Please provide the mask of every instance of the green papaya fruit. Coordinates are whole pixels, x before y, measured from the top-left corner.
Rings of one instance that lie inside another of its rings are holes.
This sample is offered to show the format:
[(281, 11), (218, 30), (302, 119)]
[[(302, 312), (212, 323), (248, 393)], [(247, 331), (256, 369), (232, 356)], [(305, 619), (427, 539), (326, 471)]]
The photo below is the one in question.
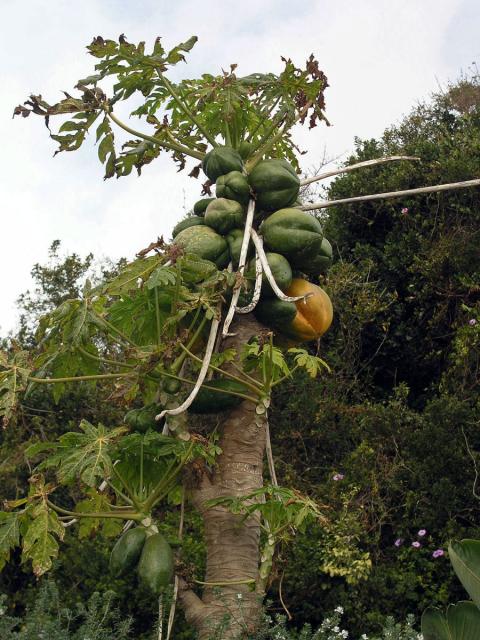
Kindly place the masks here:
[(152, 593), (158, 596), (172, 582), (174, 573), (174, 559), (172, 549), (166, 540), (161, 534), (157, 533), (150, 536), (145, 541), (137, 567), (137, 571), (139, 579)]
[(182, 384), (181, 381), (174, 378), (165, 378), (162, 383), (162, 388), (164, 392), (171, 394), (176, 394), (180, 389)]
[(217, 178), (230, 172), (231, 171), (242, 171), (243, 167), (243, 161), (238, 151), (228, 146), (217, 146), (208, 153), (207, 153), (202, 163), (202, 169), (209, 179), (210, 181), (215, 182)]
[(268, 327), (278, 331), (282, 333), (290, 327), (296, 316), (297, 312), (297, 308), (294, 302), (289, 302), (281, 300), (276, 298), (268, 298), (264, 300), (260, 300), (254, 311), (254, 315), (260, 322)]
[(193, 213), (197, 216), (203, 217), (204, 214), (206, 209), (210, 203), (212, 201), (216, 198), (212, 197), (210, 198), (204, 198), (196, 202), (195, 203), (193, 209)]
[(227, 174), (219, 177), (216, 182), (216, 194), (217, 198), (224, 198), (236, 201), (243, 205), (247, 205), (250, 197), (250, 186), (245, 176), (240, 171), (232, 171)]
[(229, 252), (228, 245), (225, 239), (208, 226), (204, 225), (200, 225), (195, 227), (190, 227), (180, 232), (176, 237), (173, 242), (183, 248), (186, 253), (191, 253), (197, 255), (202, 258), (214, 262), (219, 268), (223, 268), (229, 263)]
[(182, 231), (187, 228), (194, 226), (201, 225), (205, 225), (204, 218), (199, 216), (191, 216), (186, 218), (178, 223), (174, 228), (172, 232), (172, 238), (174, 238)]
[(235, 228), (240, 228), (244, 226), (246, 216), (244, 207), (238, 202), (224, 198), (218, 198), (209, 204), (205, 213), (205, 224), (213, 229), (218, 233), (222, 235), (226, 235), (230, 231)]
[(244, 161), (251, 155), (253, 146), (250, 142), (244, 141), (243, 141), (239, 144), (238, 149), (238, 151), (241, 157)]
[(269, 250), (282, 254), (288, 259), (292, 267), (296, 268), (306, 264), (320, 252), (322, 247), (323, 233), (320, 224), (317, 219), (305, 212), (292, 208), (287, 208), (277, 211), (264, 220), (260, 228), (261, 233)]
[[(234, 229), (227, 234), (226, 239), (229, 247), (231, 260), (234, 268), (238, 267), (243, 239), (244, 231), (243, 229)], [(247, 258), (253, 254), (254, 248), (253, 243), (250, 241), (247, 253)]]
[(212, 380), (205, 384), (218, 390), (219, 391), (215, 391), (205, 388), (203, 384), (188, 411), (195, 414), (200, 414), (215, 413), (232, 409), (237, 406), (243, 401), (241, 397), (230, 395), (230, 392), (242, 393), (245, 394), (248, 390), (244, 385), (234, 380), (226, 378), (220, 378)]
[[(266, 252), (267, 261), (277, 284), (282, 291), (285, 291), (290, 285), (293, 277), (292, 270), (288, 261), (285, 257), (280, 254), (271, 252)], [(253, 289), (256, 276), (255, 260), (251, 260), (247, 268), (245, 275), (250, 284), (249, 289)], [(265, 274), (262, 275), (262, 286), (261, 293), (262, 297), (271, 297), (275, 295), (267, 279)]]
[(301, 271), (310, 277), (316, 277), (327, 272), (332, 263), (332, 256), (333, 254), (332, 247), (329, 241), (324, 237), (318, 254), (303, 263), (297, 265)]
[(136, 527), (129, 530), (118, 539), (112, 550), (109, 563), (110, 573), (116, 578), (123, 576), (132, 570), (138, 562), (146, 539), (146, 530), (142, 527)]
[(138, 409), (131, 409), (124, 417), (124, 421), (132, 430), (140, 433), (144, 433), (150, 429), (154, 429), (157, 425), (155, 417), (160, 411), (161, 409), (157, 403), (152, 403), (150, 404)]
[(255, 194), (256, 200), (256, 206), (260, 209), (266, 211), (272, 211), (291, 206), (297, 199), (300, 187), (300, 180), (293, 167), (286, 161), (282, 159), (272, 159), (270, 160), (263, 160), (256, 165), (248, 176), (248, 180), (251, 187)]

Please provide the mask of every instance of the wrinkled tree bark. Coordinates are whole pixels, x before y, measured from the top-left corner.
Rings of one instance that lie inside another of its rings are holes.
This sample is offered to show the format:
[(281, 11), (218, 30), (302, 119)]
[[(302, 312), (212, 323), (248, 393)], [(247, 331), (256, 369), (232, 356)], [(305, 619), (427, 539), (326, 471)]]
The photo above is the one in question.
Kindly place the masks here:
[[(256, 414), (254, 403), (246, 401), (227, 414), (223, 422), (220, 443), (222, 453), (218, 458), (214, 473), (211, 477), (203, 476), (199, 487), (191, 491), (191, 500), (203, 517), (207, 550), (207, 563), (203, 595), (199, 597), (181, 581), (179, 597), (185, 610), (187, 620), (197, 629), (200, 640), (215, 638), (230, 639), (241, 637), (245, 631), (253, 631), (258, 621), (263, 594), (259, 588), (253, 589), (254, 581), (258, 581), (260, 529), (260, 521), (256, 515), (245, 520), (240, 516), (234, 515), (222, 506), (207, 508), (205, 504), (209, 500), (230, 496), (246, 496), (263, 485), (263, 458), (265, 449), (266, 417)], [(252, 316), (248, 315), (232, 324), (232, 331), (237, 335), (226, 340), (223, 346), (235, 348), (239, 352), (251, 336), (259, 334), (263, 329)]]

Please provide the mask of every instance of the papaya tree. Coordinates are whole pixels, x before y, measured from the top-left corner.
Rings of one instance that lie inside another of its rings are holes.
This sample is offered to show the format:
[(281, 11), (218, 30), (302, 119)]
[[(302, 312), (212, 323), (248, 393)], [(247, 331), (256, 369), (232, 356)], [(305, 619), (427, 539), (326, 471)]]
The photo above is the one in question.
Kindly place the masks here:
[[(93, 131), (106, 179), (140, 173), (164, 151), (194, 179), (206, 175), (192, 214), (176, 225), (171, 243), (157, 237), (110, 280), (94, 287), (87, 280), (80, 298), (67, 299), (41, 319), (36, 336), (37, 350), (26, 352), (13, 343), (0, 359), (0, 409), (5, 427), (15, 422), (18, 399), (28, 397), (38, 385), (50, 385), (57, 399), (72, 385), (103, 385), (105, 401), (125, 408), (122, 424), (94, 425), (84, 421), (52, 443), (40, 438), (26, 450), (33, 468), (28, 496), (8, 500), (0, 518), (0, 569), (17, 546), (38, 577), (49, 570), (67, 530), (115, 536), (110, 567), (116, 577), (132, 571), (159, 601), (170, 637), (177, 600), (200, 638), (237, 638), (255, 632), (279, 547), (314, 521), (329, 523), (326, 509), (295, 489), (278, 485), (270, 444), (268, 414), (272, 389), (301, 368), (312, 377), (329, 372), (328, 366), (308, 344), (318, 342), (333, 320), (333, 306), (322, 284), (333, 255), (318, 218), (309, 213), (337, 204), (329, 201), (303, 204), (299, 199), (300, 188), (318, 180), (384, 162), (419, 162), (419, 158), (393, 156), (360, 163), (302, 180), (292, 129), (298, 124), (313, 127), (325, 120), (324, 94), (328, 81), (312, 54), (302, 69), (284, 57), (282, 73), (238, 75), (236, 65), (218, 75), (172, 83), (167, 74), (195, 46), (195, 36), (167, 51), (158, 38), (150, 52), (122, 36), (116, 41), (96, 37), (87, 49), (97, 61), (93, 75), (76, 82), (75, 93), (52, 105), (34, 94), (13, 112), (19, 116), (41, 115), (60, 151), (76, 151)], [(185, 521), (196, 510), (203, 520), (207, 557), (204, 575), (182, 562), (182, 533)], [(480, 185), (478, 178), (464, 182), (346, 199), (340, 202), (391, 197)], [(138, 131), (118, 117), (119, 105), (130, 98), (137, 101), (131, 114), (141, 121)], [(176, 512), (176, 530), (166, 521), (167, 510)], [(50, 129), (54, 117), (62, 121), (55, 133)], [(114, 84), (109, 96), (100, 86)], [(264, 459), (269, 473), (264, 481)]]

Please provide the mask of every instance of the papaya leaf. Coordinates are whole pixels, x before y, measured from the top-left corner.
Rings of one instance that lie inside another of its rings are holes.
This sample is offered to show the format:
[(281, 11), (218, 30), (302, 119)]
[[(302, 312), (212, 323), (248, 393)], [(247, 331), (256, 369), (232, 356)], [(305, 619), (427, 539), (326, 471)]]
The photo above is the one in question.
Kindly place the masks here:
[(123, 437), (120, 441), (115, 449), (115, 456), (121, 457), (124, 452), (130, 454), (135, 453), (140, 451), (140, 447), (143, 439), (143, 452), (156, 458), (159, 457), (174, 456), (181, 459), (186, 453), (188, 449), (188, 444), (175, 438), (150, 430), (146, 434), (132, 433)]
[(148, 289), (152, 289), (156, 287), (164, 287), (168, 285), (174, 285), (176, 281), (177, 275), (176, 270), (171, 268), (161, 264), (158, 268), (157, 266), (146, 281), (146, 285)]
[(213, 354), (211, 360), (211, 364), (217, 367), (221, 367), (222, 364), (234, 361), (236, 357), (237, 353), (234, 348), (228, 348), (221, 352), (217, 352)]
[(57, 557), (59, 548), (57, 540), (63, 540), (65, 531), (55, 512), (49, 509), (45, 501), (40, 501), (29, 513), (31, 520), (23, 537), (23, 542), (22, 561), (31, 560), (32, 562), (33, 570), (36, 576), (41, 576), (51, 568), (53, 559)]
[[(110, 455), (112, 447), (127, 430), (124, 426), (109, 430), (100, 424), (96, 427), (83, 419), (80, 424), (81, 432), (69, 432), (61, 436), (58, 441), (50, 444), (49, 448), (53, 453), (39, 465), (38, 470), (55, 468), (59, 482), (69, 485), (75, 481), (80, 481), (89, 486), (94, 486), (97, 481), (111, 476), (112, 462)], [(35, 446), (27, 448), (27, 455), (36, 455), (41, 451), (41, 447)], [(45, 444), (43, 450), (47, 450), (47, 444)]]
[(4, 371), (0, 370), (0, 416), (3, 420), (3, 424), (4, 428), (8, 425), (14, 414), (15, 409), (18, 403), (19, 394), (26, 389), (31, 371), (31, 367), (27, 352), (17, 351), (9, 361), (6, 353), (0, 351), (0, 369), (4, 367)]
[[(123, 526), (123, 521), (110, 518), (103, 519), (90, 517), (81, 517), (79, 524), (79, 538), (82, 539), (90, 536), (101, 528), (103, 534), (107, 537), (115, 537), (121, 533)], [(75, 511), (81, 513), (88, 513), (107, 512), (111, 510), (111, 504), (105, 494), (98, 491), (94, 488), (91, 488), (86, 491), (88, 497), (76, 504)]]
[(201, 282), (202, 282), (216, 274), (217, 274), (218, 270), (215, 264), (211, 261), (200, 258), (194, 254), (186, 254), (178, 261), (181, 266), (182, 279), (187, 283), (195, 284)]
[(208, 507), (223, 505), (235, 514), (243, 514), (245, 519), (256, 513), (261, 513), (263, 520), (267, 523), (269, 532), (278, 539), (288, 539), (295, 530), (303, 531), (308, 523), (320, 520), (325, 520), (320, 507), (315, 501), (292, 489), (270, 485), (266, 485), (247, 495), (240, 497), (225, 497), (208, 501)]
[(178, 45), (168, 52), (166, 59), (166, 62), (172, 65), (185, 60), (185, 58), (181, 52), (188, 52), (191, 50), (198, 40), (198, 36), (193, 36), (185, 42)]
[(311, 355), (305, 349), (295, 348), (288, 349), (288, 353), (294, 354), (295, 363), (300, 367), (305, 369), (311, 378), (315, 378), (323, 367), (325, 369), (331, 374), (331, 370), (326, 362), (317, 356)]
[(242, 361), (246, 371), (251, 371), (255, 370), (263, 372), (270, 382), (273, 382), (282, 376), (287, 376), (291, 373), (283, 353), (278, 347), (275, 347), (268, 342), (261, 345), (258, 340), (254, 340), (245, 346), (241, 355)]
[(130, 263), (122, 270), (118, 276), (104, 286), (104, 292), (113, 295), (118, 295), (127, 294), (138, 289), (142, 284), (146, 282), (154, 270), (161, 264), (162, 258), (157, 255), (144, 258), (142, 258)]
[(25, 518), (25, 511), (14, 512), (0, 512), (0, 571), (1, 571), (10, 557), (11, 550), (20, 545), (20, 524)]

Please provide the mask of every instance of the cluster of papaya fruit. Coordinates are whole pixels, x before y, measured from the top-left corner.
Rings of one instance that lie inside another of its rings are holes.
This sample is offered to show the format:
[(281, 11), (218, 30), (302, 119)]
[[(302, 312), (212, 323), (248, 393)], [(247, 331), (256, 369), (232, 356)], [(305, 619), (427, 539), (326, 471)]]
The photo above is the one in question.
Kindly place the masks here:
[(159, 533), (148, 534), (144, 527), (138, 526), (127, 531), (119, 538), (112, 550), (110, 557), (110, 572), (116, 578), (126, 575), (136, 568), (137, 574), (141, 583), (157, 596), (172, 582), (174, 574), (174, 559), (172, 550), (166, 539)]
[[(256, 208), (254, 223), (265, 243), (268, 264), (278, 286), (288, 297), (306, 296), (300, 301), (294, 302), (277, 299), (264, 274), (262, 282), (261, 297), (253, 313), (262, 323), (292, 341), (303, 342), (318, 339), (328, 328), (332, 320), (333, 312), (329, 296), (319, 287), (307, 279), (316, 279), (327, 271), (332, 259), (332, 247), (323, 234), (321, 226), (316, 218), (298, 208), (301, 204), (298, 200), (300, 181), (294, 168), (284, 159), (268, 159), (259, 162), (247, 176), (244, 162), (250, 150), (246, 144), (238, 150), (225, 146), (216, 147), (205, 156), (202, 167), (209, 180), (216, 185), (216, 197), (200, 199), (194, 206), (194, 215), (181, 221), (173, 230), (173, 242), (188, 252), (212, 261), (220, 268), (225, 268), (231, 261), (234, 268), (238, 267), (249, 199), (254, 199)], [(246, 290), (242, 297), (243, 302), (252, 296), (255, 278), (255, 261), (250, 250), (245, 271)]]

